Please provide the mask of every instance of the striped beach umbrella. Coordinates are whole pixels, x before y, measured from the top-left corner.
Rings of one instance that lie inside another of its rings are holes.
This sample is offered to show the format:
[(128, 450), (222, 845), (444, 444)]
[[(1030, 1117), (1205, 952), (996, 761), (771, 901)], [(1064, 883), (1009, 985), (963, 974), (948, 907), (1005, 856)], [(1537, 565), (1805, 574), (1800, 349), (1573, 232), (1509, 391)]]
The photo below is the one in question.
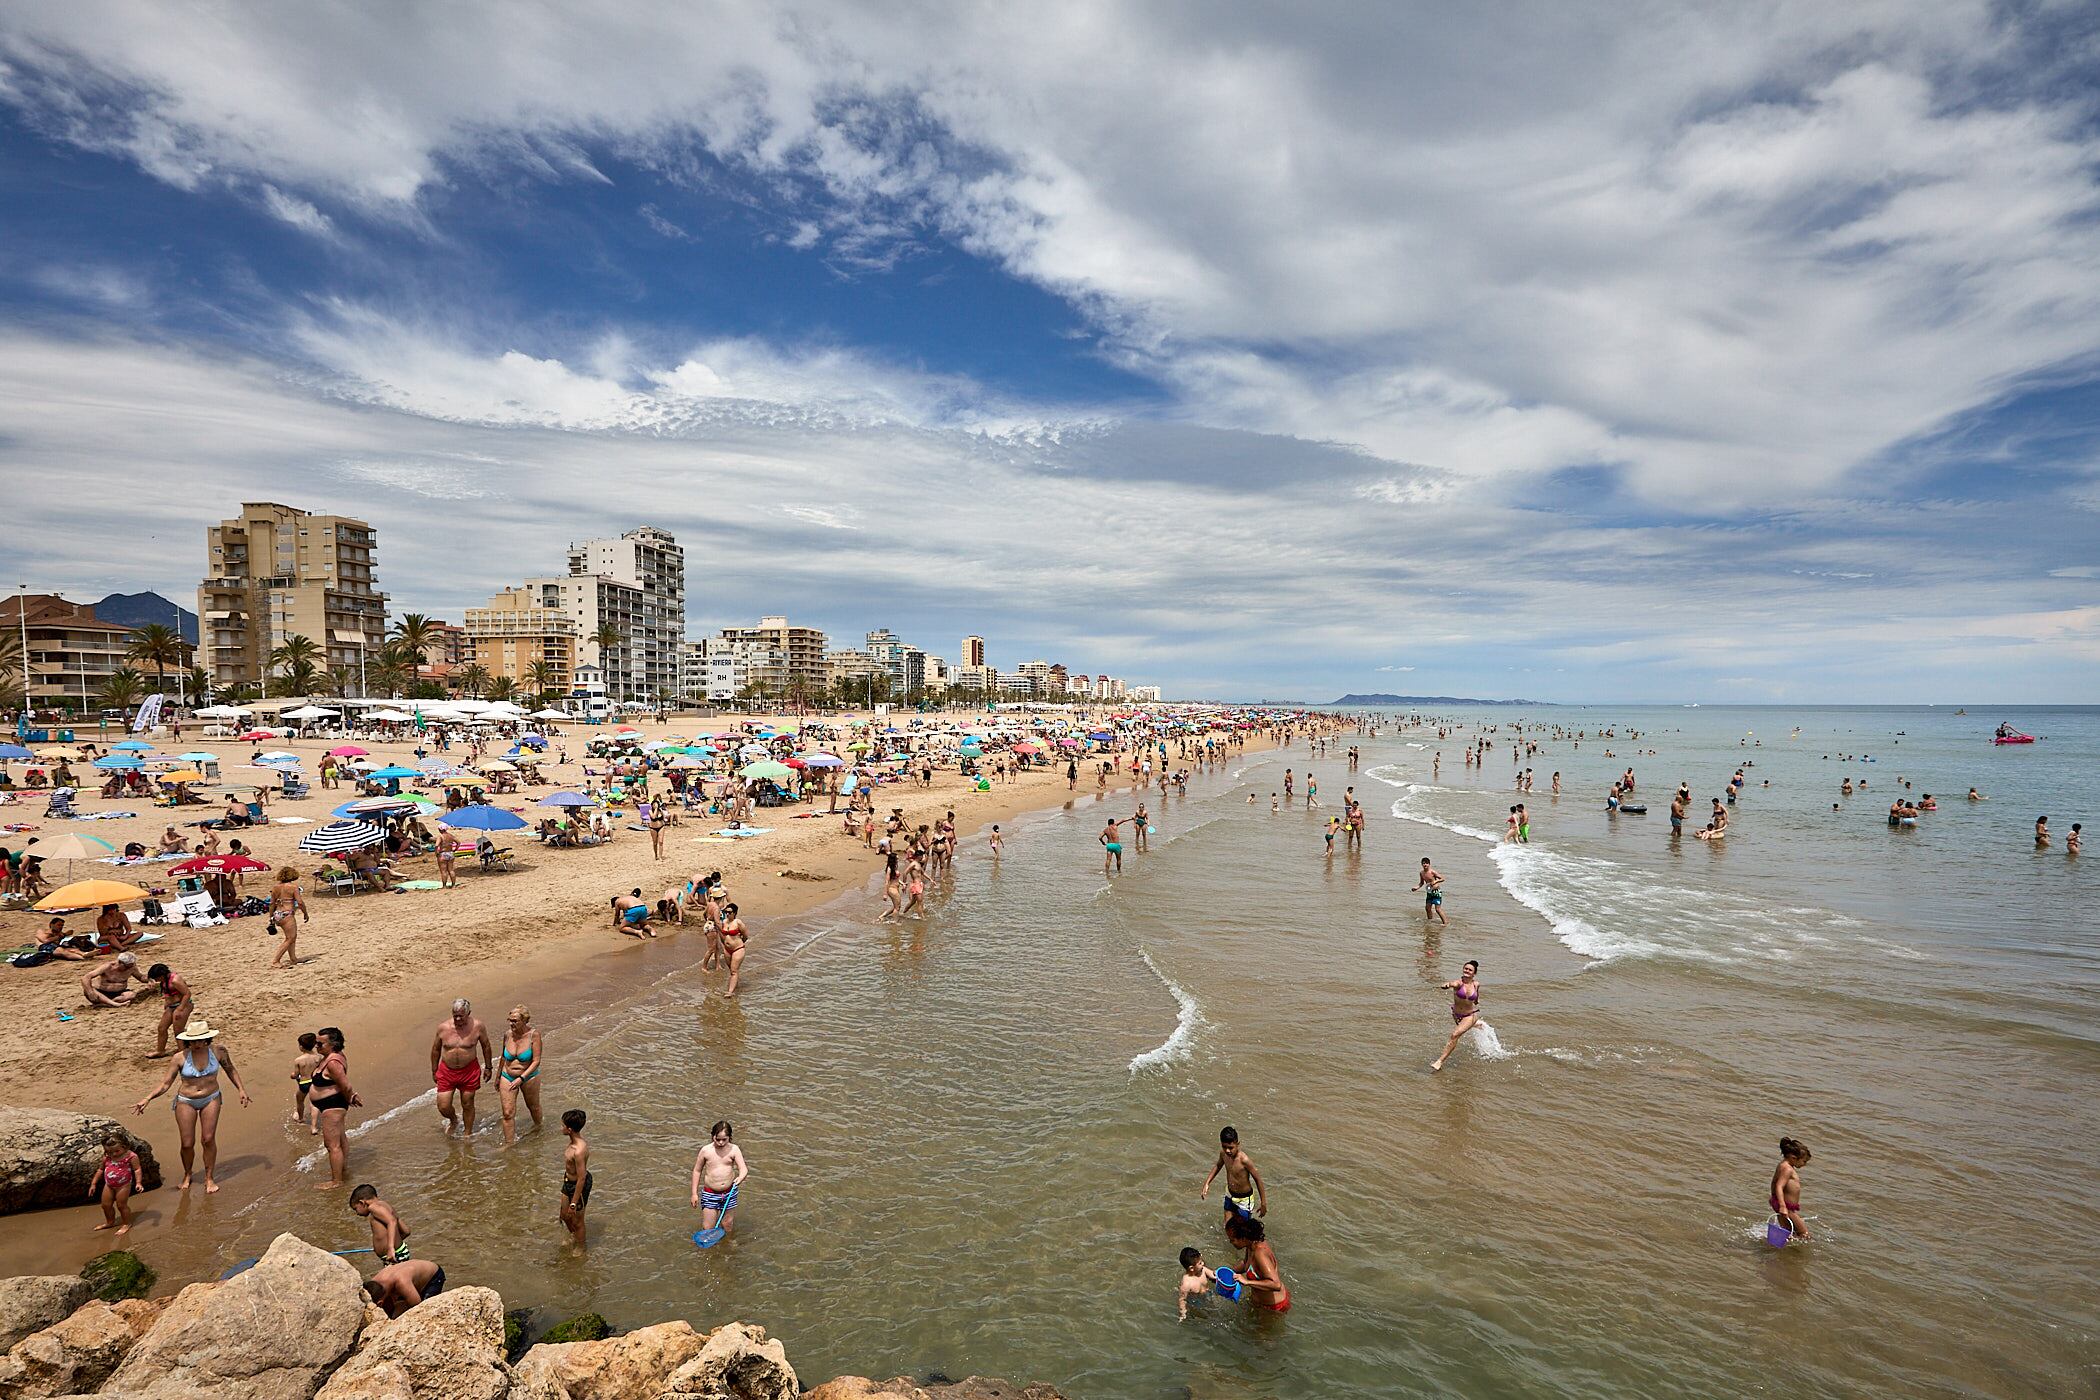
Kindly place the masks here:
[(299, 849), (323, 854), (353, 851), (382, 841), (387, 833), (374, 823), (355, 820), (340, 820), (323, 825), (308, 833), (298, 843)]

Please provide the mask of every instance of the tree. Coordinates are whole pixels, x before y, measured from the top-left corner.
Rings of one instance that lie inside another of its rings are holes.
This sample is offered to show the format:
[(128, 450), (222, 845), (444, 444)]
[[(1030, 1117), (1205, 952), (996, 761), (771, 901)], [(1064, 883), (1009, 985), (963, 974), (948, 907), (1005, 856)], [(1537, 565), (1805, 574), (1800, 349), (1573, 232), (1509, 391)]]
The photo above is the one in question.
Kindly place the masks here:
[(516, 681), (506, 675), (494, 677), (487, 689), (488, 697), (492, 700), (509, 700), (515, 698), (517, 691)]
[(421, 665), (426, 659), (429, 648), (437, 643), (441, 635), (440, 625), (426, 615), (415, 613), (406, 613), (396, 623), (393, 630), (394, 639), (413, 652)]
[(367, 683), (390, 695), (404, 693), (417, 681), (417, 668), (423, 663), (421, 654), (397, 638), (385, 643), (366, 659)]
[(527, 669), (527, 680), (535, 697), (536, 703), (544, 707), (551, 699), (559, 673), (558, 668), (544, 659), (532, 661)]
[(101, 697), (106, 705), (128, 712), (146, 693), (144, 679), (136, 670), (126, 667), (113, 672), (104, 682), (101, 691)]
[(468, 663), (455, 675), (454, 679), (463, 695), (478, 698), (489, 684), (491, 679), (490, 672), (477, 661)]
[(310, 696), (321, 688), (325, 673), (319, 665), (311, 659), (300, 658), (291, 662), (283, 671), (287, 687), (294, 695)]
[(201, 702), (211, 695), (215, 688), (212, 677), (201, 667), (191, 666), (187, 672), (185, 692), (193, 704)]
[(14, 630), (0, 631), (0, 702), (12, 704), (23, 700), (23, 656), (21, 640), (18, 632)]
[(186, 648), (179, 632), (165, 624), (149, 623), (137, 627), (128, 635), (126, 656), (128, 660), (150, 663), (154, 667), (157, 689), (165, 694), (167, 669), (171, 666), (181, 667), (186, 659)]
[(330, 694), (338, 696), (347, 696), (355, 693), (357, 682), (357, 675), (355, 669), (347, 665), (338, 665), (330, 668), (320, 681), (321, 689)]
[[(591, 635), (590, 640), (598, 649), (598, 664), (609, 695), (614, 694), (613, 675), (615, 668), (609, 653), (625, 644), (625, 635), (614, 624), (607, 622), (599, 625)], [(625, 668), (624, 663), (619, 669), (624, 674)], [(628, 698), (622, 694), (616, 698)]]
[[(323, 657), (322, 648), (308, 637), (297, 633), (287, 635), (282, 642), (268, 654), (265, 678), (272, 671), (280, 671), (285, 674), (295, 693), (310, 693), (315, 686), (317, 662)], [(304, 677), (306, 684), (302, 687), (297, 682), (297, 677)]]

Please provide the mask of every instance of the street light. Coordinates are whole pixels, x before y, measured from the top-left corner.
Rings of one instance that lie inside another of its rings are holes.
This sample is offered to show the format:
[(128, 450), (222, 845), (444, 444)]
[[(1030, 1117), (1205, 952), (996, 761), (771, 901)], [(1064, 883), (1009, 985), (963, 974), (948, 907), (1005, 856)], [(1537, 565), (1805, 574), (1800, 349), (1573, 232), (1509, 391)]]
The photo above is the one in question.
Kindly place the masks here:
[(18, 619), (20, 624), (23, 683), (22, 709), (26, 718), (31, 712), (31, 684), (30, 659), (26, 621), (26, 581), (18, 584)]

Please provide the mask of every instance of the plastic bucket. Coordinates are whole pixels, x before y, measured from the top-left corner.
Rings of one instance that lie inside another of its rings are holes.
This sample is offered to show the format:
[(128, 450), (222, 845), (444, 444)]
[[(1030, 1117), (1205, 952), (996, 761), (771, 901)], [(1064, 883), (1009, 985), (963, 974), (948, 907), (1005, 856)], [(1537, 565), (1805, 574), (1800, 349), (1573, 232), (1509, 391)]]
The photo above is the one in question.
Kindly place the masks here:
[(1221, 1268), (1216, 1271), (1216, 1291), (1218, 1295), (1229, 1300), (1238, 1301), (1241, 1295), (1241, 1286), (1230, 1268)]
[(1765, 1237), (1768, 1244), (1775, 1248), (1784, 1248), (1793, 1240), (1793, 1232), (1790, 1227), (1775, 1216), (1767, 1223)]

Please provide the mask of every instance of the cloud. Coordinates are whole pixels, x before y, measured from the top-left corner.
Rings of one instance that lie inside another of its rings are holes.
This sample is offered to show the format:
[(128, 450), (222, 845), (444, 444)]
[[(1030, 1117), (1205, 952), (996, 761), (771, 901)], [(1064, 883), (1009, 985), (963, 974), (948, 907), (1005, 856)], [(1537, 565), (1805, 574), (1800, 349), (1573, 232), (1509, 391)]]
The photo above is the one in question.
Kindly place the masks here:
[(651, 229), (664, 237), (677, 241), (686, 242), (694, 241), (692, 234), (667, 217), (653, 203), (646, 203), (640, 206), (638, 212), (644, 221)]
[(311, 202), (283, 192), (273, 185), (266, 184), (261, 188), (264, 207), (273, 217), (311, 234), (326, 235), (334, 231), (333, 222)]
[(1396, 672), (1403, 673), (1416, 671), (1416, 667), (1410, 666), (1383, 665), (1377, 668), (1380, 673)]

